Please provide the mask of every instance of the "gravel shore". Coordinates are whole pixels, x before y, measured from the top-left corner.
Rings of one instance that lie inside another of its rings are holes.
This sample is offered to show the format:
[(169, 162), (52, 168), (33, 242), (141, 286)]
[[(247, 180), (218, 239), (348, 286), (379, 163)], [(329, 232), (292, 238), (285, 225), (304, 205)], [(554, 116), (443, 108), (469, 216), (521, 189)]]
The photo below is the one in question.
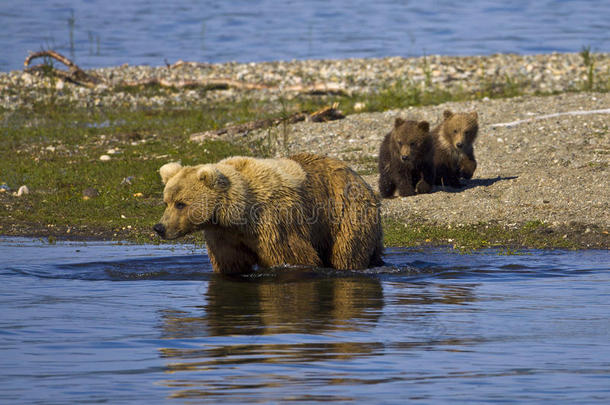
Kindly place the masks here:
[[(297, 94), (291, 88), (320, 84), (347, 94), (365, 94), (377, 91), (397, 83), (410, 83), (423, 89), (432, 87), (454, 93), (466, 91), (470, 94), (503, 86), (517, 86), (523, 94), (534, 94), (582, 90), (589, 80), (589, 70), (580, 54), (552, 54), (530, 55), (499, 54), (488, 56), (452, 57), (433, 55), (417, 58), (394, 57), (373, 59), (316, 60), (256, 63), (237, 63), (211, 64), (181, 61), (165, 67), (127, 66), (93, 69), (86, 72), (101, 79), (102, 84), (88, 88), (42, 74), (19, 71), (0, 73), (0, 107), (10, 110), (26, 107), (35, 101), (68, 102), (87, 107), (148, 107), (194, 105), (213, 102), (238, 100), (246, 95), (252, 99), (266, 99), (289, 98)], [(178, 91), (161, 91), (153, 96), (125, 90), (124, 83), (153, 79), (175, 83), (188, 81), (197, 82), (225, 79), (258, 85), (264, 84), (270, 88), (254, 90), (231, 88), (213, 91), (188, 87)], [(592, 76), (599, 83), (601, 77), (606, 87), (610, 69), (610, 53), (591, 54)], [(63, 68), (56, 61), (54, 68)]]

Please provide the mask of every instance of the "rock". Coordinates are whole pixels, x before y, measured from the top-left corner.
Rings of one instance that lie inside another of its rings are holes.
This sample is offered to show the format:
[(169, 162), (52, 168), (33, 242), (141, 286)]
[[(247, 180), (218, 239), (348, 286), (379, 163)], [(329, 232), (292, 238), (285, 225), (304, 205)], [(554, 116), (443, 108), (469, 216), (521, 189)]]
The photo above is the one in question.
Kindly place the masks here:
[(88, 199), (98, 197), (100, 194), (98, 190), (92, 187), (88, 187), (90, 188), (86, 188), (83, 192), (83, 199), (87, 200)]
[(103, 154), (105, 155), (101, 155), (99, 158), (100, 161), (107, 161), (111, 160), (111, 157), (109, 155)]
[(135, 177), (133, 176), (129, 176), (122, 179), (124, 180), (121, 181), (121, 185), (131, 185), (135, 179)]
[(16, 195), (19, 197), (29, 194), (29, 190), (27, 186), (26, 185), (22, 185), (18, 190)]
[(366, 108), (366, 104), (362, 102), (358, 102), (354, 104), (354, 110), (358, 112), (364, 110), (362, 109)]

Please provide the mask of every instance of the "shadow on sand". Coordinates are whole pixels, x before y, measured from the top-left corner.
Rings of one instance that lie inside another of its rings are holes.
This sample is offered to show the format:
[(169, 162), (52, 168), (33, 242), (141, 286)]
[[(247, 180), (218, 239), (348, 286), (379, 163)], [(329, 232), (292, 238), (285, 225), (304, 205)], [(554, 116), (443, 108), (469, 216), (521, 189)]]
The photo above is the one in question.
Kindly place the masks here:
[(460, 192), (469, 189), (477, 187), (485, 187), (490, 186), (499, 181), (512, 180), (518, 178), (518, 176), (507, 176), (505, 177), (499, 176), (492, 178), (479, 178), (475, 179), (465, 180), (463, 185), (459, 188), (455, 188), (448, 186), (435, 186), (432, 192), (443, 191), (453, 193)]

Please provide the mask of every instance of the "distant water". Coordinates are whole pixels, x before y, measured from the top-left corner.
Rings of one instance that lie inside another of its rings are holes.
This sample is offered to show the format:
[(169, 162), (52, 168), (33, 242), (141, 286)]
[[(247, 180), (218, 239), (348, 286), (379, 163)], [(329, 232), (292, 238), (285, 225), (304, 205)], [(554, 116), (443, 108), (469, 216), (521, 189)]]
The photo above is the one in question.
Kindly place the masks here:
[(2, 0), (0, 4), (0, 71), (20, 69), (29, 51), (51, 48), (73, 58), (81, 66), (87, 68), (127, 64), (159, 66), (181, 60), (206, 62), (287, 60), (296, 59), (340, 59), (354, 57), (418, 56), (425, 54), (466, 55), (501, 53), (521, 53), (578, 52), (585, 45), (596, 51), (610, 52), (610, 2), (597, 0), (558, 0), (526, 1), (474, 0), (470, 1), (360, 0), (341, 1), (303, 0), (175, 0), (52, 0)]
[(188, 246), (135, 246), (99, 242), (46, 244), (36, 240), (0, 239), (0, 404), (166, 403), (376, 403), (393, 404), (416, 403), (489, 403), (610, 404), (610, 253), (606, 251), (523, 251), (516, 255), (503, 255), (501, 251), (486, 250), (472, 254), (458, 254), (439, 249), (420, 250), (390, 249), (384, 257), (389, 266), (361, 272), (341, 272), (318, 269), (282, 269), (262, 272), (253, 277), (226, 278), (213, 275), (204, 249)]

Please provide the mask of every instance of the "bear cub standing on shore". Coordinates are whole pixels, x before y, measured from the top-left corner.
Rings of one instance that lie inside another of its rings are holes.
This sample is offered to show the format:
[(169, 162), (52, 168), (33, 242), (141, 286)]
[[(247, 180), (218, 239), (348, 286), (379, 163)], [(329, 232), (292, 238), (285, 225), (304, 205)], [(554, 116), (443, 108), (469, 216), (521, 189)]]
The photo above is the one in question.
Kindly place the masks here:
[(460, 178), (471, 179), (477, 166), (474, 155), (473, 144), (476, 139), (478, 131), (478, 115), (476, 111), (465, 113), (454, 113), (447, 109), (443, 114), (443, 120), (439, 126), (434, 129), (431, 133), (434, 140), (434, 148), (435, 184), (444, 186), (461, 187)]
[(379, 182), (379, 190), (382, 198), (391, 198), (397, 189), (400, 196), (409, 196), (418, 193), (430, 193), (435, 177), (433, 159), (433, 140), (430, 135), (428, 122), (424, 121), (419, 122), (400, 118), (396, 118), (393, 130), (386, 135), (381, 145), (378, 162), (380, 175)]

